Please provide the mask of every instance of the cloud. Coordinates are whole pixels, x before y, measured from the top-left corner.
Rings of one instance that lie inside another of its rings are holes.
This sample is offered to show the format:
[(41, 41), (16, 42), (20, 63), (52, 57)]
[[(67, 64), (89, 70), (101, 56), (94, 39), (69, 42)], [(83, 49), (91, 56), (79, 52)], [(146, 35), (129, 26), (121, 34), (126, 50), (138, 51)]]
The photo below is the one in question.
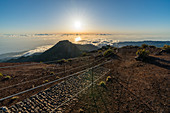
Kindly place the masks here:
[(44, 45), (46, 46), (41, 46), (34, 49), (28, 51), (22, 54), (21, 54), (13, 57), (19, 57), (24, 56), (27, 57), (25, 56), (30, 56), (36, 53), (41, 53), (47, 50), (53, 46), (54, 45)]

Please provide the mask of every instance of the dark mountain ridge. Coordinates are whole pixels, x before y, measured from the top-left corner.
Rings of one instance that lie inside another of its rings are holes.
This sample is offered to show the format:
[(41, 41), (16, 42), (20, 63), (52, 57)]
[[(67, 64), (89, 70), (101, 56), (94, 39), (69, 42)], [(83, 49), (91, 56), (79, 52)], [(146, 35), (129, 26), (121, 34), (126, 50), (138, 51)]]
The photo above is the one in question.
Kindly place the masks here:
[(90, 44), (83, 45), (77, 44), (79, 45), (75, 44), (74, 44), (70, 42), (67, 40), (62, 40), (64, 41), (60, 41), (55, 45), (41, 54), (39, 55), (34, 55), (25, 57), (23, 56), (17, 59), (13, 59), (6, 61), (9, 62), (33, 62), (48, 61), (57, 60), (65, 58), (65, 59), (69, 58), (73, 58), (81, 55), (83, 53), (81, 52), (88, 51), (96, 50), (99, 48), (95, 46)]
[(141, 46), (142, 44), (153, 45), (157, 47), (163, 47), (166, 43), (166, 45), (170, 45), (170, 41), (123, 41), (125, 42), (120, 42), (116, 44), (115, 42), (112, 46), (117, 46), (118, 45), (120, 47), (129, 45), (136, 46)]
[(39, 59), (43, 61), (53, 60), (65, 58), (71, 58), (79, 56), (81, 54), (81, 50), (79, 48), (78, 49), (76, 45), (72, 43), (67, 40), (64, 40), (59, 42), (51, 48), (46, 51), (39, 56)]

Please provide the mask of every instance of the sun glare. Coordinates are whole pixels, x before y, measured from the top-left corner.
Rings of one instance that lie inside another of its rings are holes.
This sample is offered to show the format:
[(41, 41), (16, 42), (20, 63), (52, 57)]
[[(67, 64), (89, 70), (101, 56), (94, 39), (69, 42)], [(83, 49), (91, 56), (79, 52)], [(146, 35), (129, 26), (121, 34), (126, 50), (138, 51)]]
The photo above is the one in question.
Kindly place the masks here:
[(76, 21), (74, 24), (75, 28), (77, 29), (81, 29), (81, 25), (82, 25), (80, 21)]
[(81, 37), (76, 37), (75, 40), (75, 42), (77, 42), (81, 40)]

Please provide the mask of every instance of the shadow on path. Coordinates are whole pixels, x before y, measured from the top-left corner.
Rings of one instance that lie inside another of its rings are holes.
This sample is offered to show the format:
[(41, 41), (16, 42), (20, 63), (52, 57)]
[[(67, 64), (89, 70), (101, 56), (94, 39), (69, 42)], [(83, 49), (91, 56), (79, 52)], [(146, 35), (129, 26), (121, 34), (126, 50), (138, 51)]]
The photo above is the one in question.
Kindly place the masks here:
[(170, 70), (170, 61), (167, 60), (154, 57), (149, 57), (149, 61), (148, 59), (146, 63), (149, 63), (163, 68)]

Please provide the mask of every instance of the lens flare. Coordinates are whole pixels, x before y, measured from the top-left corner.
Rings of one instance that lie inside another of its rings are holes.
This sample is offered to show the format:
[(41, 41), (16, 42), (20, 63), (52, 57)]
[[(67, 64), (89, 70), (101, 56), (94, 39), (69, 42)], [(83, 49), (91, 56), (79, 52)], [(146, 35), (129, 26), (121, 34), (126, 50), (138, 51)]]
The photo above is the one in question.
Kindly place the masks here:
[(75, 42), (77, 42), (81, 40), (81, 37), (76, 37), (75, 40)]

